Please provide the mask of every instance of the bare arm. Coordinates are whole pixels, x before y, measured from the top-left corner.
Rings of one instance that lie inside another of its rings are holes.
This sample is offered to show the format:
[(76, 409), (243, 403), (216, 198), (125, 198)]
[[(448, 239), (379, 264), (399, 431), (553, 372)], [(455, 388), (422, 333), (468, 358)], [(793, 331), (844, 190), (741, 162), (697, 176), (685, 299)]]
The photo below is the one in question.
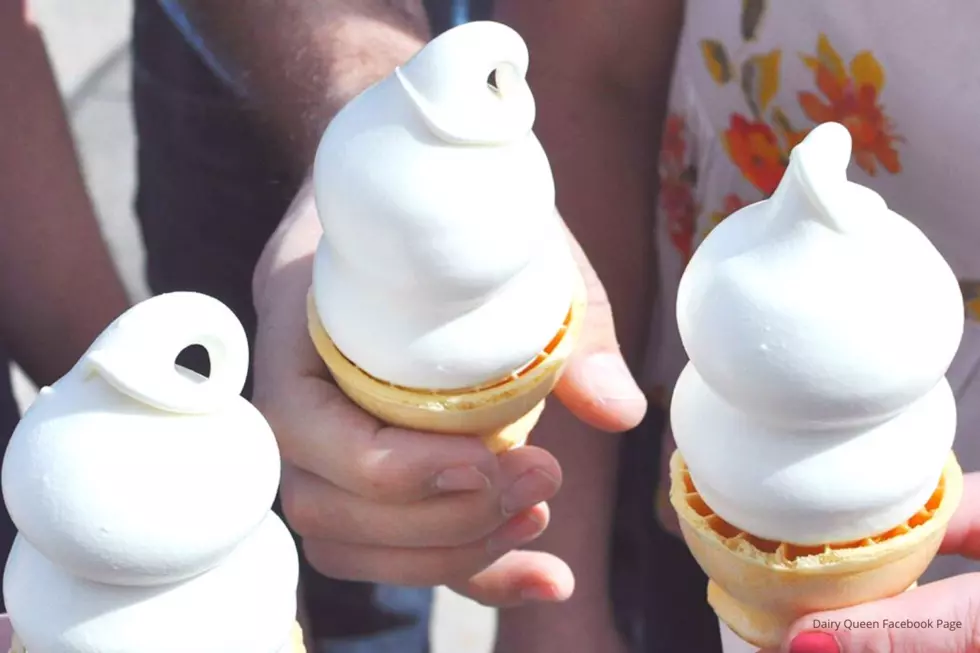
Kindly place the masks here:
[[(611, 9), (594, 0), (496, 0), (499, 19), (514, 26), (527, 39), (531, 54), (530, 80), (538, 105), (537, 133), (550, 157), (556, 177), (559, 210), (589, 257), (607, 291), (621, 345), (627, 360), (638, 365), (647, 336), (655, 274), (652, 245), (657, 156), (673, 54), (681, 16), (681, 1), (628, 0)], [(574, 597), (562, 605), (531, 604), (501, 613), (500, 650), (567, 651), (612, 650), (608, 641), (596, 640), (597, 633), (612, 630), (607, 591), (608, 549), (615, 484), (618, 438), (597, 431), (573, 419), (561, 408), (555, 405), (535, 432), (535, 444), (554, 452), (564, 471), (563, 491), (552, 501), (552, 524), (535, 544), (567, 561), (577, 577)]]
[(382, 78), (413, 55), (429, 38), (427, 17), (421, 0), (236, 0), (170, 0), (164, 4), (179, 7), (203, 39), (208, 51), (231, 77), (240, 84), (251, 101), (301, 171), (310, 164), (322, 131), (333, 116), (355, 95)]
[(21, 0), (0, 0), (0, 172), (0, 292), (0, 338), (10, 349), (13, 357), (37, 383), (48, 384), (67, 371), (103, 328), (125, 309), (127, 300), (100, 233), (80, 172), (66, 118), (41, 36), (27, 18)]

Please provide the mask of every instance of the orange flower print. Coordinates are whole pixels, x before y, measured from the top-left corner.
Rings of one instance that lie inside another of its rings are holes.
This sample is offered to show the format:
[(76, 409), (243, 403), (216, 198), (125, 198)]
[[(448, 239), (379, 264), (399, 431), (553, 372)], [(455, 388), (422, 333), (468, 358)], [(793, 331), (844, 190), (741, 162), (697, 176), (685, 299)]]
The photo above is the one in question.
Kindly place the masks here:
[(847, 68), (825, 34), (820, 34), (817, 46), (817, 56), (802, 55), (803, 61), (814, 71), (816, 84), (824, 99), (811, 92), (799, 92), (798, 97), (802, 109), (809, 119), (817, 123), (836, 121), (846, 126), (852, 135), (855, 162), (869, 175), (875, 175), (879, 165), (893, 175), (902, 169), (898, 151), (894, 145), (902, 139), (895, 134), (892, 122), (885, 114), (879, 99), (885, 80), (884, 70), (871, 52), (863, 51), (857, 54)]
[(965, 281), (961, 283), (961, 289), (965, 299), (966, 305), (966, 315), (967, 319), (980, 322), (980, 281), (968, 282)]
[(686, 262), (693, 255), (697, 209), (690, 183), (682, 179), (674, 178), (662, 178), (659, 193), (659, 200), (671, 241)]
[(722, 135), (722, 142), (731, 160), (740, 170), (745, 178), (767, 197), (774, 192), (787, 166), (787, 159), (772, 128), (764, 122), (752, 121), (739, 114), (732, 114), (729, 127)]
[(693, 166), (688, 163), (690, 157), (687, 125), (684, 115), (672, 113), (667, 116), (661, 147), (660, 160), (660, 187), (658, 201), (671, 242), (686, 262), (693, 253), (698, 210), (693, 191), (697, 175)]
[(661, 147), (661, 158), (665, 160), (664, 163), (674, 163), (682, 167), (687, 151), (687, 144), (685, 136), (685, 120), (682, 116), (675, 114), (671, 114), (666, 117), (664, 132)]

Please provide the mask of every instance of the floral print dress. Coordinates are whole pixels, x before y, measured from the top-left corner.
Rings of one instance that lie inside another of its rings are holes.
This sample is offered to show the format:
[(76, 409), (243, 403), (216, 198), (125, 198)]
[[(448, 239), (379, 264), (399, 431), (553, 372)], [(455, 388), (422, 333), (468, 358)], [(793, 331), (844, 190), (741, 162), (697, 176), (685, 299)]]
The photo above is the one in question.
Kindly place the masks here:
[[(854, 143), (850, 178), (881, 193), (891, 208), (917, 224), (939, 249), (959, 277), (965, 298), (966, 329), (961, 347), (948, 376), (958, 400), (959, 420), (955, 449), (966, 472), (980, 470), (980, 220), (974, 205), (980, 198), (980, 130), (974, 131), (980, 115), (980, 71), (972, 63), (980, 54), (974, 30), (980, 23), (980, 4), (962, 2), (940, 3), (887, 0), (804, 2), (745, 0), (741, 2), (688, 2), (676, 63), (660, 158), (660, 191), (657, 226), (660, 293), (654, 319), (654, 338), (646, 368), (648, 384), (656, 401), (667, 407), (670, 391), (686, 361), (675, 322), (676, 287), (686, 263), (707, 233), (736, 209), (771, 195), (786, 168), (790, 150), (818, 123), (837, 120), (849, 129)], [(978, 569), (976, 564), (952, 557), (935, 561), (928, 579)], [(670, 528), (675, 522), (666, 502), (666, 474), (662, 473), (657, 500), (659, 517)], [(674, 448), (668, 424), (664, 439), (665, 453)]]

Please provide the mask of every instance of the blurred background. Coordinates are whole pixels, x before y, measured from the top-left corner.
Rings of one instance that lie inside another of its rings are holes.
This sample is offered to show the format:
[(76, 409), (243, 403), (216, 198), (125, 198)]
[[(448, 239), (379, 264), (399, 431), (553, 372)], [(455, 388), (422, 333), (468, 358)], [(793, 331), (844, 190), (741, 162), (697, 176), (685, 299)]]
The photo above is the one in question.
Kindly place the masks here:
[[(130, 101), (130, 35), (132, 12), (131, 3), (121, 0), (30, 0), (30, 4), (43, 31), (70, 118), (89, 189), (100, 217), (102, 229), (131, 296), (138, 300), (148, 296), (143, 271), (144, 251), (132, 208), (135, 180), (135, 137)], [(438, 590), (433, 625), (433, 653), (488, 653), (492, 649), (496, 612), (443, 589)], [(476, 0), (471, 6), (464, 0), (444, 4), (445, 16), (438, 17), (439, 22), (454, 23), (489, 16), (490, 0)], [(23, 408), (32, 401), (35, 389), (15, 368), (13, 374), (18, 401)]]

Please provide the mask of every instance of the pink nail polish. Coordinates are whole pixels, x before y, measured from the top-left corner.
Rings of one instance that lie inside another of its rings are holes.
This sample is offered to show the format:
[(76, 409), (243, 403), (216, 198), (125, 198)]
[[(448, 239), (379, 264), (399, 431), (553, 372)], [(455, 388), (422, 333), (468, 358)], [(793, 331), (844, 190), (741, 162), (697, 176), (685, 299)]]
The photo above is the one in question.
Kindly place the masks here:
[(840, 653), (840, 647), (835, 637), (829, 633), (817, 631), (808, 631), (800, 633), (793, 638), (790, 647), (790, 653)]

